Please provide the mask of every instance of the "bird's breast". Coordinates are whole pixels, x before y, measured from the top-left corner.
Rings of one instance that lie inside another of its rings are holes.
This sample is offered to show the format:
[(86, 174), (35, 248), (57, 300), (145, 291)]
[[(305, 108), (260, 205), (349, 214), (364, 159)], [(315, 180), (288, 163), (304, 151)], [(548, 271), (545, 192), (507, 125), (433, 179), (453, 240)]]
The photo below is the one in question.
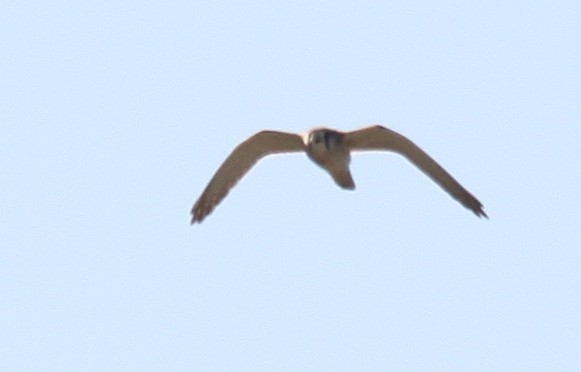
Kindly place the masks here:
[(312, 146), (307, 149), (307, 154), (311, 160), (320, 166), (326, 169), (342, 169), (348, 167), (350, 160), (350, 154), (348, 150), (342, 147), (337, 147), (333, 149), (329, 150), (324, 146)]

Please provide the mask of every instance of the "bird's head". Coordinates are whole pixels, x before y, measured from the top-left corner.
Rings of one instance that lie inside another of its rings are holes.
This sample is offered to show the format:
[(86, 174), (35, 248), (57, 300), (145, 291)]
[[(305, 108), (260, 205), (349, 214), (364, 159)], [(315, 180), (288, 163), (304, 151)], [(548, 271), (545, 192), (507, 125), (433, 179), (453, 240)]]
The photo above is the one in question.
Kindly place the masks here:
[(325, 149), (326, 151), (330, 151), (334, 149), (337, 145), (341, 143), (342, 139), (342, 134), (336, 131), (328, 129), (322, 128), (318, 129), (315, 129), (310, 132), (308, 136), (308, 146), (315, 149)]

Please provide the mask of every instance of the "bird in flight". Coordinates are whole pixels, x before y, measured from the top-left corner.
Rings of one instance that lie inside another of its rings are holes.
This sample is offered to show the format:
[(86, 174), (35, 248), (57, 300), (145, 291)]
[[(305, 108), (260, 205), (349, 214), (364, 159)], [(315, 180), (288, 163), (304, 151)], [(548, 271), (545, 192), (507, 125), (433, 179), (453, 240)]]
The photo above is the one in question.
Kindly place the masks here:
[(268, 155), (286, 153), (305, 152), (310, 159), (329, 173), (338, 186), (344, 189), (352, 190), (356, 188), (349, 168), (351, 152), (364, 151), (392, 151), (405, 157), (460, 203), (479, 217), (483, 216), (488, 218), (480, 201), (469, 192), (430, 156), (405, 136), (382, 126), (377, 125), (349, 132), (343, 132), (326, 128), (315, 128), (303, 135), (284, 132), (267, 130), (258, 132), (237, 146), (218, 169), (191, 210), (192, 218), (191, 223), (201, 223), (225, 197), (231, 189), (249, 170), (259, 160)]

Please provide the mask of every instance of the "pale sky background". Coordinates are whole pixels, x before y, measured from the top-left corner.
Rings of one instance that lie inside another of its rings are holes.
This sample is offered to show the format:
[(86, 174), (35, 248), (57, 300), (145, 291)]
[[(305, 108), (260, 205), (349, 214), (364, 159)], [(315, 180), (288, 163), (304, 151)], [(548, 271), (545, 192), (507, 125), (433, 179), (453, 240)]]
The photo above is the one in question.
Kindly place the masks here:
[[(578, 1), (266, 1), (12, 1), (0, 8), (0, 209), (0, 370), (13, 371), (580, 371), (581, 363), (581, 5)], [(383, 124), (412, 138), (483, 202), (490, 220), (476, 218), (401, 157), (381, 153), (355, 156), (351, 166), (358, 190), (345, 192), (303, 155), (266, 158), (249, 174), (202, 225), (189, 226), (189, 210), (221, 162), (239, 142), (263, 128), (302, 132), (320, 124), (347, 131), (374, 123)]]

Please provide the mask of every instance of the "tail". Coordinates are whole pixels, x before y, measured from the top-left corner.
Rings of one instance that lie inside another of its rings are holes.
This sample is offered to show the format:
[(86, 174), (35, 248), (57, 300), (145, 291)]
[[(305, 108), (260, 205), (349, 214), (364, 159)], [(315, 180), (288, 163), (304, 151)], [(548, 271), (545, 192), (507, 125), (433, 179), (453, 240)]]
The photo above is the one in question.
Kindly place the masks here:
[(339, 186), (344, 189), (352, 190), (355, 189), (355, 184), (349, 169), (343, 169), (341, 170), (337, 170), (329, 171), (329, 172), (336, 183)]

